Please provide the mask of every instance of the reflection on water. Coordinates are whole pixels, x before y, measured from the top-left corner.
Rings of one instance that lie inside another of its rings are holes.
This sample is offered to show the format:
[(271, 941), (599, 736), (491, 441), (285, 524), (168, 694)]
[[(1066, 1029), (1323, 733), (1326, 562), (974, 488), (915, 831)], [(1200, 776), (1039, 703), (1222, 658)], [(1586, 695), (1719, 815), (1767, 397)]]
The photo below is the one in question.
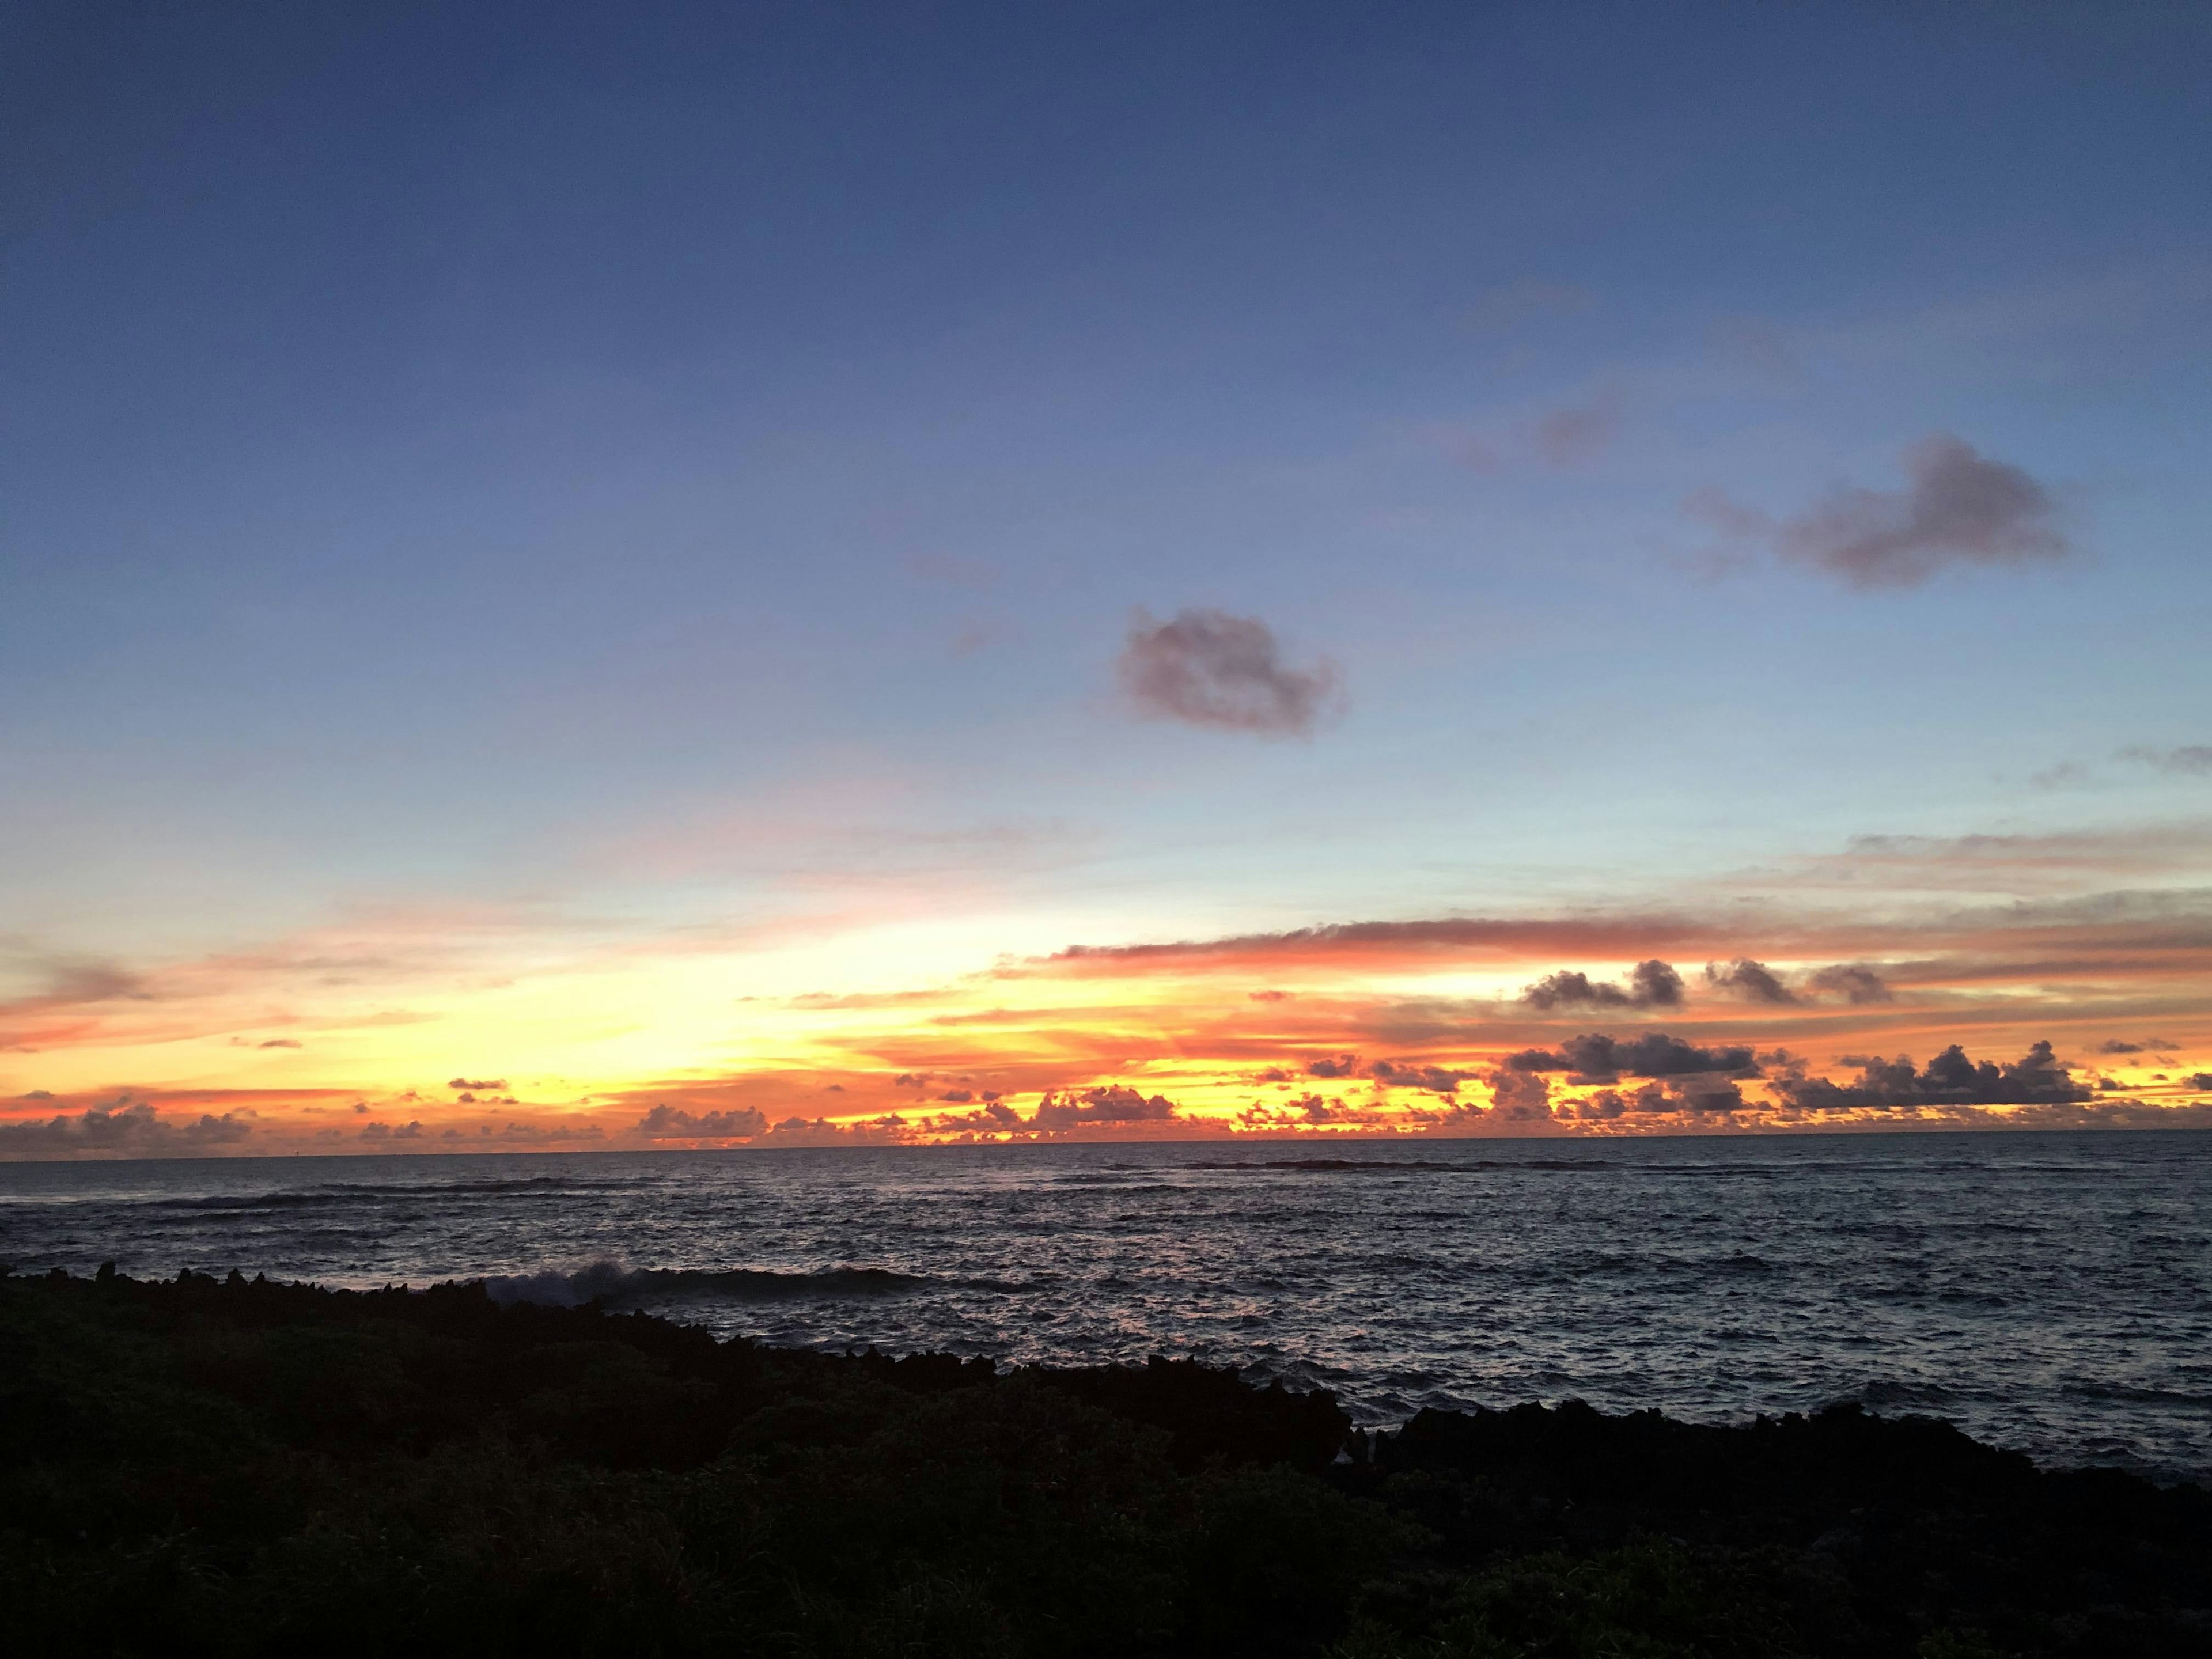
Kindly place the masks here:
[(1563, 1398), (1713, 1419), (1856, 1397), (1885, 1411), (1929, 1411), (2052, 1462), (2112, 1462), (2161, 1473), (2212, 1473), (2212, 1134), (2181, 1133), (1671, 1139), (1563, 1149), (1540, 1142), (1336, 1145), (1317, 1157), (1280, 1144), (570, 1154), (0, 1165), (0, 1255), (23, 1272), (113, 1261), (139, 1276), (232, 1269), (350, 1285), (485, 1276), (502, 1297), (610, 1300), (787, 1344), (945, 1349), (1025, 1361), (1086, 1362), (1187, 1353), (1340, 1391), (1365, 1422), (1398, 1420), (1419, 1407)]

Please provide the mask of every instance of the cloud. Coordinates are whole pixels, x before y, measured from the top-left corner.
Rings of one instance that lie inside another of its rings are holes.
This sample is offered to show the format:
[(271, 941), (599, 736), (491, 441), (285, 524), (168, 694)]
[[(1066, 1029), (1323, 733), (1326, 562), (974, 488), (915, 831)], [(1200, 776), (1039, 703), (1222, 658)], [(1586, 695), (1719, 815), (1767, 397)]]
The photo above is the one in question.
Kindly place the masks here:
[(1838, 1085), (1824, 1078), (1778, 1077), (1772, 1085), (1792, 1106), (1814, 1111), (1954, 1105), (2035, 1105), (2087, 1101), (2093, 1091), (2074, 1082), (2067, 1067), (2056, 1060), (2049, 1041), (2038, 1041), (2021, 1060), (2004, 1064), (1972, 1061), (1960, 1045), (1952, 1045), (1917, 1071), (1910, 1057), (1856, 1059), (1846, 1056), (1844, 1063), (1860, 1065), (1860, 1076), (1851, 1084)]
[(1305, 1069), (1307, 1075), (1324, 1079), (1340, 1079), (1357, 1075), (1359, 1060), (1356, 1054), (1346, 1053), (1332, 1057), (1324, 1057), (1306, 1061)]
[(1549, 1103), (1549, 1085), (1542, 1077), (1522, 1072), (1504, 1070), (1489, 1073), (1484, 1079), (1492, 1090), (1492, 1115), (1500, 1120), (1522, 1121), (1549, 1119), (1553, 1115)]
[(1765, 542), (1784, 557), (1814, 567), (1860, 589), (1917, 586), (1951, 564), (2015, 566), (2063, 558), (2074, 549), (2057, 522), (2057, 502), (2045, 487), (2018, 466), (1989, 458), (1954, 434), (1938, 432), (1908, 447), (1903, 458), (1907, 487), (1891, 493), (1847, 486), (1802, 514), (1778, 521), (1709, 489), (1686, 500), (1683, 510), (1730, 538)]
[(1595, 300), (1589, 291), (1576, 284), (1531, 279), (1525, 279), (1488, 291), (1474, 302), (1463, 315), (1463, 325), (1473, 332), (1504, 331), (1541, 317), (1571, 315), (1589, 309)]
[(1415, 1088), (1446, 1094), (1455, 1093), (1461, 1083), (1476, 1075), (1473, 1073), (1452, 1070), (1445, 1067), (1408, 1061), (1394, 1062), (1386, 1060), (1376, 1061), (1366, 1074), (1386, 1087)]
[(1561, 918), (1449, 918), (1333, 923), (1275, 933), (1121, 945), (1070, 945), (1044, 959), (1044, 965), (1086, 972), (1143, 969), (1184, 960), (1239, 966), (1266, 962), (1271, 972), (1280, 964), (1385, 963), (1422, 957), (1461, 958), (1477, 954), (1508, 957), (1569, 953), (1605, 954), (1647, 948), (1662, 943), (1717, 944), (1734, 935), (1711, 922), (1682, 915), (1622, 915)]
[(262, 1042), (257, 1046), (261, 1049), (300, 1049), (303, 1046), (299, 1041), (289, 1039), (273, 1039)]
[(2193, 744), (2162, 750), (2136, 744), (2118, 751), (2117, 758), (2144, 764), (2160, 773), (2172, 775), (2212, 776), (2212, 745)]
[(456, 1077), (449, 1080), (447, 1086), (450, 1090), (474, 1091), (497, 1092), (505, 1091), (508, 1085), (506, 1079), (471, 1079), (465, 1077)]
[(1618, 398), (1608, 396), (1585, 405), (1564, 407), (1547, 412), (1529, 425), (1526, 436), (1532, 449), (1543, 462), (1553, 467), (1570, 467), (1594, 459), (1609, 447), (1622, 423)]
[(202, 1114), (197, 1120), (173, 1121), (161, 1118), (154, 1105), (142, 1101), (131, 1104), (120, 1099), (110, 1106), (90, 1106), (76, 1115), (59, 1115), (40, 1121), (0, 1124), (0, 1157), (19, 1158), (64, 1157), (86, 1153), (121, 1153), (139, 1156), (179, 1156), (235, 1146), (251, 1138), (253, 1127), (238, 1113)]
[(1556, 1007), (1678, 1007), (1683, 1000), (1684, 981), (1669, 963), (1653, 957), (1639, 963), (1632, 969), (1628, 988), (1609, 981), (1594, 981), (1580, 971), (1559, 971), (1525, 988), (1522, 1001), (1547, 1012)]
[(1157, 1121), (1174, 1118), (1177, 1108), (1164, 1096), (1146, 1097), (1138, 1091), (1123, 1085), (1103, 1085), (1082, 1091), (1046, 1092), (1030, 1121), (1040, 1129), (1058, 1131), (1088, 1124)]
[(1669, 1084), (1666, 1098), (1674, 1110), (1690, 1113), (1729, 1113), (1742, 1109), (1747, 1103), (1738, 1084), (1729, 1079), (1712, 1076), (1702, 1076)]
[(1587, 1080), (1610, 1080), (1622, 1074), (1655, 1078), (1703, 1073), (1757, 1074), (1759, 1069), (1750, 1048), (1735, 1046), (1702, 1048), (1663, 1033), (1649, 1032), (1626, 1042), (1601, 1033), (1572, 1036), (1557, 1050), (1526, 1049), (1507, 1058), (1506, 1069), (1521, 1073), (1568, 1072)]
[(1710, 988), (1754, 1002), (1778, 1005), (1795, 1004), (1797, 996), (1761, 963), (1747, 957), (1738, 957), (1723, 967), (1708, 962), (1704, 969), (1704, 980)]
[(795, 1115), (776, 1121), (755, 1144), (811, 1146), (860, 1144), (903, 1144), (917, 1139), (913, 1127), (896, 1114), (886, 1114), (877, 1118), (858, 1121), (836, 1121), (824, 1117), (811, 1119)]
[(1273, 631), (1259, 618), (1234, 617), (1215, 610), (1186, 609), (1168, 623), (1157, 623), (1139, 611), (1115, 666), (1124, 690), (1142, 716), (1271, 736), (1306, 736), (1342, 707), (1341, 676), (1334, 665), (1323, 659), (1304, 670), (1285, 665)]
[(2191, 1075), (2187, 1080), (2188, 1086), (2193, 1090), (2200, 1091), (2212, 1091), (2212, 1073), (2197, 1073)]
[(47, 964), (48, 987), (45, 1000), (56, 1004), (80, 1004), (120, 1000), (151, 1000), (155, 996), (140, 975), (110, 962), (83, 958), (55, 959)]
[(720, 1139), (750, 1138), (762, 1134), (769, 1130), (769, 1121), (757, 1109), (717, 1109), (698, 1114), (663, 1104), (656, 1104), (638, 1121), (635, 1133), (647, 1139)]
[(1806, 983), (1814, 992), (1838, 995), (1856, 1006), (1892, 1000), (1892, 991), (1875, 972), (1862, 965), (1840, 964), (1817, 970)]

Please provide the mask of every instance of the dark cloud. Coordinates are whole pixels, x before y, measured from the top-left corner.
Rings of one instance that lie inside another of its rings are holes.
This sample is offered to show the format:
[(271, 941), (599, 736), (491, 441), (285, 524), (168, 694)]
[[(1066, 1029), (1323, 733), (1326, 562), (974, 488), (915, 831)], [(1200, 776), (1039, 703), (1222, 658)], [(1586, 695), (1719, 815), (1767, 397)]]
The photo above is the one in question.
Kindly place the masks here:
[(1558, 971), (1525, 989), (1522, 1000), (1543, 1011), (1561, 1007), (1678, 1007), (1683, 1000), (1684, 982), (1680, 974), (1668, 963), (1654, 958), (1638, 963), (1632, 972), (1628, 988), (1609, 981), (1594, 981), (1579, 971)]
[(1938, 433), (1911, 446), (1903, 456), (1907, 487), (1893, 493), (1846, 487), (1805, 514), (1779, 521), (1731, 501), (1718, 491), (1701, 491), (1685, 504), (1685, 510), (1731, 538), (1765, 541), (1784, 556), (1814, 567), (1861, 588), (1914, 586), (1953, 564), (2015, 565), (2060, 558), (2073, 550), (2057, 523), (2057, 504), (2045, 486), (2014, 465), (1986, 457), (1956, 435)]
[(1887, 986), (1874, 970), (1860, 965), (1840, 964), (1819, 969), (1807, 981), (1808, 988), (1816, 993), (1839, 996), (1855, 1006), (1890, 1001), (1893, 996)]
[(1558, 1050), (1528, 1049), (1510, 1056), (1504, 1064), (1509, 1071), (1522, 1073), (1565, 1071), (1583, 1079), (1610, 1081), (1621, 1075), (1657, 1078), (1705, 1073), (1756, 1076), (1759, 1069), (1749, 1047), (1700, 1048), (1664, 1033), (1648, 1032), (1626, 1041), (1604, 1034), (1579, 1035), (1561, 1044)]
[(1909, 487), (1894, 494), (1847, 488), (1820, 507), (1781, 526), (1780, 541), (1784, 552), (1862, 587), (1915, 586), (1949, 563), (2012, 564), (2056, 558), (2071, 550), (2055, 522), (2056, 505), (2045, 488), (2018, 467), (1984, 457), (1954, 434), (1937, 434), (1912, 447), (1904, 457)]
[(637, 1124), (635, 1133), (647, 1139), (716, 1139), (751, 1138), (767, 1132), (769, 1121), (758, 1109), (713, 1110), (697, 1115), (662, 1103), (653, 1106)]
[(1366, 1074), (1384, 1086), (1417, 1088), (1446, 1094), (1455, 1093), (1461, 1083), (1476, 1075), (1473, 1073), (1455, 1071), (1437, 1066), (1383, 1060), (1374, 1062)]
[(1492, 1115), (1504, 1121), (1524, 1121), (1552, 1119), (1553, 1112), (1549, 1101), (1549, 1085), (1543, 1078), (1523, 1072), (1504, 1070), (1491, 1073), (1484, 1079), (1492, 1090)]
[(808, 1119), (796, 1115), (777, 1121), (759, 1137), (758, 1144), (802, 1146), (828, 1146), (864, 1144), (902, 1144), (915, 1139), (914, 1129), (896, 1114), (887, 1114), (874, 1119), (858, 1121), (843, 1121), (823, 1118)]
[(2160, 772), (2175, 775), (2203, 776), (2212, 775), (2212, 745), (2193, 744), (2163, 750), (2136, 744), (2118, 751), (2118, 758), (2143, 763)]
[(289, 1039), (274, 1039), (262, 1042), (257, 1046), (262, 1049), (300, 1049), (303, 1046), (299, 1041)]
[(1164, 1121), (1175, 1116), (1176, 1109), (1164, 1096), (1154, 1095), (1148, 1098), (1134, 1089), (1121, 1085), (1105, 1085), (1082, 1091), (1057, 1094), (1048, 1091), (1042, 1098), (1031, 1121), (1041, 1129), (1060, 1130), (1086, 1124)]
[(233, 1146), (249, 1139), (253, 1127), (237, 1113), (202, 1114), (198, 1119), (175, 1121), (161, 1119), (151, 1103), (119, 1100), (110, 1105), (89, 1107), (76, 1115), (60, 1115), (40, 1121), (0, 1124), (0, 1158), (65, 1157), (82, 1153), (124, 1153), (139, 1156), (179, 1156)]
[(2055, 1060), (2051, 1042), (2038, 1041), (2021, 1060), (2004, 1064), (1973, 1061), (1954, 1043), (1918, 1070), (1906, 1055), (1893, 1059), (1844, 1057), (1844, 1063), (1860, 1065), (1860, 1074), (1854, 1082), (1840, 1086), (1824, 1078), (1788, 1077), (1774, 1079), (1772, 1087), (1791, 1104), (1808, 1110), (1958, 1105), (2038, 1105), (2086, 1101), (2093, 1091), (2073, 1080), (2068, 1068)]
[(496, 1092), (505, 1091), (508, 1086), (507, 1080), (502, 1078), (496, 1079), (471, 1079), (465, 1077), (457, 1077), (449, 1080), (447, 1086), (450, 1090), (471, 1091)]
[(1342, 1054), (1333, 1057), (1327, 1057), (1309, 1060), (1304, 1068), (1308, 1075), (1326, 1079), (1340, 1079), (1357, 1075), (1359, 1061), (1356, 1054)]
[(972, 1091), (963, 1089), (948, 1090), (936, 1097), (942, 1103), (965, 1104), (973, 1103), (976, 1097)]
[(2103, 1054), (2112, 1055), (2132, 1054), (2144, 1052), (2145, 1044), (2118, 1039), (2108, 1039), (2099, 1045), (2097, 1052)]
[(1265, 989), (1248, 992), (1248, 1000), (1262, 1002), (1275, 1002), (1291, 1000), (1294, 994), (1277, 989)]
[(1761, 963), (1741, 957), (1724, 965), (1708, 963), (1704, 970), (1704, 980), (1710, 988), (1756, 1002), (1778, 1005), (1796, 1003), (1797, 997)]
[(1145, 716), (1271, 736), (1305, 736), (1342, 705), (1341, 677), (1334, 665), (1323, 660), (1307, 669), (1291, 669), (1282, 661), (1279, 643), (1265, 622), (1212, 610), (1186, 609), (1168, 623), (1156, 623), (1141, 611), (1133, 623), (1116, 666), (1122, 686), (1137, 710)]
[(1668, 1099), (1674, 1110), (1692, 1113), (1729, 1113), (1741, 1109), (1747, 1104), (1740, 1086), (1734, 1079), (1709, 1076), (1684, 1080), (1668, 1086)]

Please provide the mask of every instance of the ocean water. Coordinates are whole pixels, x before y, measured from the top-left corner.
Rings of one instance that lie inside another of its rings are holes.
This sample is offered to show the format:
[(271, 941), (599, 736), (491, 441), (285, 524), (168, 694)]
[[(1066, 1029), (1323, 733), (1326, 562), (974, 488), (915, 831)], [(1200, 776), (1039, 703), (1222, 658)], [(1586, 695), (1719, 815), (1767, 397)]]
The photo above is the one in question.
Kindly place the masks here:
[(1886, 1413), (1932, 1413), (2051, 1466), (2111, 1463), (2166, 1478), (2212, 1479), (2212, 1133), (2176, 1132), (1811, 1136), (1594, 1142), (1265, 1143), (362, 1158), (0, 1165), (0, 1258), (21, 1272), (116, 1263), (137, 1277), (238, 1270), (352, 1286), (484, 1278), (498, 1297), (572, 1303), (595, 1297), (787, 1345), (946, 1350), (1024, 1362), (1094, 1363), (1185, 1354), (1339, 1393), (1364, 1423), (1400, 1421), (1419, 1408), (1565, 1399), (1717, 1421), (1855, 1398)]

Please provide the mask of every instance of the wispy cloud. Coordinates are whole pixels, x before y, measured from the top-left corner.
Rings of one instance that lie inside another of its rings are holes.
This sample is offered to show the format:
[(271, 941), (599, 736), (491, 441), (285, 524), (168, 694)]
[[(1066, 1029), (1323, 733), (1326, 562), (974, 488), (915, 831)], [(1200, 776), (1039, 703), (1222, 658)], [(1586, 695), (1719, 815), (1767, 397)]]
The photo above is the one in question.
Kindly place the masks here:
[(2212, 744), (2191, 744), (2164, 749), (2134, 744), (2118, 751), (2117, 759), (2145, 765), (2163, 775), (2195, 777), (2212, 776)]

